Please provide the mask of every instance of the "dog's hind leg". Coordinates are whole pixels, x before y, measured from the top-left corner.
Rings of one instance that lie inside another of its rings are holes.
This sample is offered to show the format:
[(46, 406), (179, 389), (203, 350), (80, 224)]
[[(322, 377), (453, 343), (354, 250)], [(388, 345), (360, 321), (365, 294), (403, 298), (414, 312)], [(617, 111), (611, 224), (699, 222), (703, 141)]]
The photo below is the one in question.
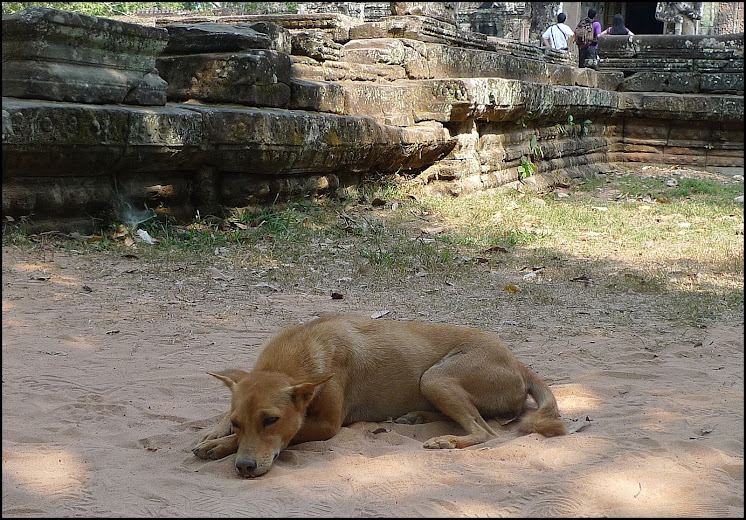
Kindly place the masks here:
[(472, 399), (459, 383), (453, 379), (446, 381), (441, 380), (428, 381), (436, 378), (427, 378), (423, 377), (421, 384), (423, 395), (446, 415), (457, 422), (468, 434), (464, 436), (446, 435), (432, 438), (424, 443), (424, 447), (433, 449), (452, 448), (463, 448), (484, 442), (497, 436), (496, 432), (487, 424), (473, 403)]
[(521, 412), (525, 399), (525, 386), (519, 376), (512, 371), (503, 367), (498, 359), (490, 359), (477, 347), (463, 346), (460, 350), (449, 355), (434, 365), (423, 374), (420, 381), (420, 389), (424, 397), (439, 410), (459, 424), (466, 432), (465, 436), (447, 435), (432, 438), (424, 443), (424, 448), (463, 448), (484, 442), (497, 436), (496, 432), (489, 426), (483, 417), (482, 412), (490, 416), (500, 413), (512, 412), (516, 415)]

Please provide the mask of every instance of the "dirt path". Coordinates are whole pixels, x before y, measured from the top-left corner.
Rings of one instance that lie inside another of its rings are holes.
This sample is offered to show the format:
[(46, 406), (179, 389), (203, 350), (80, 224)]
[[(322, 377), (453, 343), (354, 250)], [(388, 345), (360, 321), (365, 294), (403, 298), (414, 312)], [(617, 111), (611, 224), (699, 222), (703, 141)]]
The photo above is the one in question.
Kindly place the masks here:
[[(229, 281), (216, 279), (196, 264), (174, 262), (166, 265), (113, 253), (87, 254), (60, 252), (46, 262), (39, 252), (4, 246), (2, 264), (3, 333), (2, 338), (2, 515), (7, 516), (724, 516), (743, 517), (743, 323), (720, 323), (706, 327), (677, 327), (601, 300), (594, 306), (575, 309), (572, 323), (549, 305), (535, 304), (531, 318), (491, 302), (489, 281), (475, 280), (485, 292), (462, 304), (463, 289), (415, 278), (385, 291), (349, 290), (342, 301), (307, 292), (299, 287), (259, 284), (247, 273), (235, 272)], [(519, 437), (511, 427), (498, 427), (500, 438), (466, 450), (431, 451), (421, 448), (422, 440), (458, 427), (445, 422), (411, 426), (358, 422), (328, 441), (307, 443), (284, 451), (267, 476), (243, 481), (234, 474), (233, 457), (207, 462), (189, 452), (201, 429), (210, 425), (229, 407), (229, 392), (204, 372), (231, 367), (250, 368), (260, 343), (282, 327), (327, 311), (370, 315), (388, 309), (385, 318), (430, 320), (481, 326), (502, 333), (519, 356), (551, 384), (566, 419), (590, 419), (592, 425), (567, 437), (544, 439), (537, 435)], [(613, 326), (605, 319), (609, 312), (629, 313), (627, 326)]]

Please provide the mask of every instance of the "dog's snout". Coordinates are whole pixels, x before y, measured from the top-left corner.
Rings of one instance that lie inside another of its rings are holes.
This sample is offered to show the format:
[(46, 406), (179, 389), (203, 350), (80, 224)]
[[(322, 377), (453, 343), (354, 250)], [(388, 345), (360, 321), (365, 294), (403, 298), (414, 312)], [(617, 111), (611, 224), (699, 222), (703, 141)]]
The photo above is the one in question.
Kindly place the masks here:
[(255, 458), (247, 456), (237, 456), (235, 464), (236, 469), (240, 476), (244, 477), (253, 476), (253, 474), (257, 468), (257, 462)]

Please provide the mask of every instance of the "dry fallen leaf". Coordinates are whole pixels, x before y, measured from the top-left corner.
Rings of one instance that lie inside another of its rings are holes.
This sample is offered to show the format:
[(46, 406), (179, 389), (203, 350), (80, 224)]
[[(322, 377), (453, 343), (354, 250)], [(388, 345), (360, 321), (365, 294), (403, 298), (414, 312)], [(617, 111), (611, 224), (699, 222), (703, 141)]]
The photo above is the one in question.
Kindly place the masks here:
[(125, 226), (120, 224), (112, 234), (111, 238), (113, 239), (120, 238), (126, 236), (129, 232)]
[(519, 291), (519, 288), (516, 286), (512, 284), (505, 286), (504, 290), (508, 292), (510, 292), (514, 293)]

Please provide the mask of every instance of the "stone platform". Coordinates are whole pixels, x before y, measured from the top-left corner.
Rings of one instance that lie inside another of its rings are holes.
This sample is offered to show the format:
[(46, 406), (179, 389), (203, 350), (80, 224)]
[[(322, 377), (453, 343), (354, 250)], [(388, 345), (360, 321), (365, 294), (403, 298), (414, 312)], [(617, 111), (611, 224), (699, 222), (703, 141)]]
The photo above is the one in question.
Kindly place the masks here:
[[(3, 214), (18, 218), (31, 215), (36, 222), (105, 225), (127, 207), (147, 208), (181, 219), (294, 196), (328, 194), (367, 177), (396, 172), (419, 180), (431, 189), (454, 195), (516, 181), (522, 155), (530, 158), (539, 168), (531, 182), (549, 184), (573, 175), (592, 173), (593, 167), (628, 161), (719, 167), (743, 167), (743, 34), (709, 38), (646, 36), (603, 39), (601, 70), (577, 69), (571, 54), (462, 31), (446, 20), (406, 14), (365, 24), (343, 15), (275, 15), (234, 17), (154, 18), (141, 25), (35, 8), (3, 20), (3, 49), (12, 66), (3, 70)], [(44, 89), (28, 71), (39, 64), (48, 70), (63, 70), (71, 53), (64, 41), (80, 43), (79, 70), (109, 71), (113, 60), (105, 51), (91, 51), (108, 30), (119, 49), (130, 49), (132, 67), (140, 76), (122, 72), (117, 98), (99, 84), (87, 87), (78, 80), (81, 74), (48, 76), (51, 87)], [(21, 50), (19, 26), (29, 30), (34, 42)], [(542, 153), (529, 148), (534, 140)]]

